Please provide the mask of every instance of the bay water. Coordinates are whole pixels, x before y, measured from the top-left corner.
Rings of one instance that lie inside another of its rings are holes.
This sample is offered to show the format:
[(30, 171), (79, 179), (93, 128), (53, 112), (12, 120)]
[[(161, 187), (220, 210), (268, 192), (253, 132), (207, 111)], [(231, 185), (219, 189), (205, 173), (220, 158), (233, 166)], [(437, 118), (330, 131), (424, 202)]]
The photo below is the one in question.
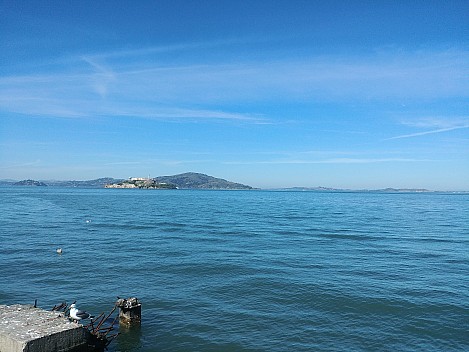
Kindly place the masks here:
[[(36, 298), (40, 307), (50, 310), (56, 303), (76, 301), (78, 307), (96, 315), (111, 310), (118, 297), (136, 297), (143, 303), (141, 327), (123, 331), (110, 347), (110, 351), (469, 351), (469, 194), (427, 193), (389, 193), (167, 190), (84, 189), (10, 186), (0, 188), (0, 304), (33, 304)], [(62, 255), (55, 253), (60, 246)]]

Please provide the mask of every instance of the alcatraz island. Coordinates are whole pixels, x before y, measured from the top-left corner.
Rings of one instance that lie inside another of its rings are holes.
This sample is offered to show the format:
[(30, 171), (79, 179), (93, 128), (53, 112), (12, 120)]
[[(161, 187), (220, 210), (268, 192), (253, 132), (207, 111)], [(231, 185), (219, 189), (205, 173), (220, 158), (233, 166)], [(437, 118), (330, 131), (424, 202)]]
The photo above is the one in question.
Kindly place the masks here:
[(119, 179), (108, 177), (85, 181), (68, 181), (46, 180), (42, 181), (30, 180), (17, 181), (13, 180), (0, 180), (0, 186), (43, 186), (56, 187), (79, 188), (110, 188), (133, 189), (190, 189), (225, 190), (251, 190), (253, 187), (200, 173), (190, 172), (168, 176), (159, 176), (154, 178), (146, 177), (131, 177), (127, 179)]
[(129, 188), (152, 189), (204, 189), (245, 190), (254, 189), (250, 186), (233, 182), (199, 173), (190, 172), (171, 176), (162, 176), (151, 178), (132, 177), (127, 180), (122, 180), (118, 182), (109, 183), (105, 184), (104, 188)]

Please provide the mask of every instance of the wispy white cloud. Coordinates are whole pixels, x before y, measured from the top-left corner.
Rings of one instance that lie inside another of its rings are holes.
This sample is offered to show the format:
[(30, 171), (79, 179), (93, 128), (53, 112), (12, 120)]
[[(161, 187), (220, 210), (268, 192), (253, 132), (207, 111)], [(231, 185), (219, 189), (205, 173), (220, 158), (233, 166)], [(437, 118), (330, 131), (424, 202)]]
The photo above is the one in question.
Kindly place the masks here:
[(128, 49), (120, 49), (109, 51), (91, 53), (87, 55), (90, 59), (107, 60), (123, 59), (128, 60), (133, 58), (136, 59), (140, 59), (143, 57), (148, 57), (152, 58), (157, 55), (178, 52), (193, 52), (197, 50), (205, 50), (215, 48), (224, 48), (228, 46), (243, 44), (248, 44), (252, 45), (258, 43), (269, 41), (269, 40), (263, 37), (256, 37), (252, 36), (248, 37), (238, 37), (226, 38), (220, 40), (200, 41), (183, 42), (163, 45), (159, 45)]
[(390, 55), (386, 58), (373, 56), (357, 58), (331, 57), (315, 57), (299, 60), (292, 60), (225, 63), (201, 65), (156, 66), (152, 63), (140, 67), (136, 70), (130, 69), (121, 72), (120, 76), (124, 81), (132, 83), (130, 93), (146, 97), (152, 96), (171, 101), (178, 99), (184, 101), (193, 100), (205, 103), (235, 101), (259, 101), (272, 99), (285, 100), (289, 99), (298, 100), (319, 99), (329, 101), (358, 100), (362, 101), (400, 99), (429, 99), (449, 97), (469, 97), (469, 53), (463, 53), (443, 55), (439, 53), (411, 54), (403, 57)]
[(398, 139), (416, 137), (431, 134), (435, 134), (460, 129), (469, 128), (469, 125), (465, 126), (463, 126), (450, 128), (446, 128), (433, 130), (420, 132), (402, 135), (397, 136), (386, 139), (388, 140)]
[(95, 69), (95, 73), (93, 75), (93, 83), (92, 85), (95, 90), (102, 98), (106, 97), (108, 92), (108, 88), (111, 83), (116, 80), (115, 73), (108, 67), (100, 64), (91, 58), (84, 55), (83, 60), (93, 67)]
[(238, 165), (247, 164), (278, 164), (287, 165), (298, 164), (296, 165), (305, 164), (359, 164), (382, 163), (395, 163), (418, 162), (429, 161), (427, 160), (411, 158), (331, 158), (329, 159), (319, 159), (315, 160), (305, 159), (285, 159), (269, 160), (247, 161), (240, 161), (226, 162), (226, 164), (240, 164)]
[(323, 163), (344, 164), (359, 164), (378, 163), (401, 162), (412, 162), (423, 161), (425, 160), (410, 158), (339, 158), (335, 159), (331, 159), (322, 161), (319, 161), (319, 163)]
[(400, 122), (404, 125), (413, 127), (422, 128), (442, 128), (440, 129), (449, 128), (458, 128), (463, 127), (469, 125), (469, 116), (434, 116), (432, 117), (422, 117), (418, 118), (401, 120)]
[(58, 99), (31, 95), (27, 96), (25, 95), (21, 96), (11, 92), (11, 95), (6, 94), (0, 95), (0, 109), (5, 111), (27, 115), (31, 117), (43, 117), (66, 118), (82, 118), (91, 116), (88, 112), (84, 110), (84, 106), (79, 106), (80, 104), (71, 100), (66, 101)]
[(131, 165), (140, 165), (145, 163), (141, 161), (118, 161), (116, 162), (109, 162), (102, 164), (105, 166), (114, 166)]
[(174, 107), (167, 107), (167, 108), (155, 106), (134, 106), (126, 104), (108, 104), (101, 107), (100, 114), (114, 116), (123, 116), (150, 119), (181, 121), (187, 121), (188, 119), (201, 120), (231, 120), (248, 122), (253, 123), (261, 123), (265, 120), (262, 116), (250, 114), (231, 112), (220, 110), (198, 109), (194, 109)]
[(262, 124), (269, 123), (267, 119), (258, 114), (239, 113), (220, 110), (181, 108), (176, 106), (174, 107), (160, 107), (157, 105), (139, 104), (136, 102), (105, 101), (97, 102), (93, 102), (91, 98), (87, 100), (77, 99), (62, 99), (46, 97), (36, 96), (20, 96), (12, 92), (11, 95), (6, 94), (0, 95), (0, 105), (2, 109), (11, 112), (28, 115), (34, 117), (75, 118), (88, 118), (97, 116), (114, 117), (124, 117), (176, 121), (208, 121), (212, 120), (227, 121), (235, 121), (256, 124)]
[(38, 160), (22, 163), (18, 163), (6, 164), (0, 165), (0, 169), (15, 169), (30, 168), (30, 167), (39, 165), (41, 162), (42, 161), (38, 159)]
[(120, 161), (104, 163), (103, 166), (151, 166), (157, 163), (161, 165), (168, 165), (172, 166), (179, 165), (186, 165), (202, 163), (212, 163), (215, 161), (212, 159), (181, 159), (174, 158), (170, 159), (146, 159), (130, 161)]
[(419, 100), (454, 98), (469, 98), (469, 52), (462, 51), (393, 53), (356, 57), (331, 56), (296, 59), (242, 61), (233, 59), (225, 62), (196, 63), (191, 56), (191, 49), (204, 44), (177, 45), (171, 50), (181, 50), (184, 54), (180, 64), (159, 63), (158, 57), (147, 57), (163, 49), (148, 48), (120, 53), (124, 58), (116, 62), (108, 59), (111, 55), (81, 55), (66, 71), (49, 72), (44, 74), (4, 77), (0, 78), (0, 110), (35, 116), (71, 117), (108, 116), (127, 116), (135, 118), (176, 119), (186, 118), (214, 120), (234, 120), (249, 123), (268, 123), (267, 117), (243, 111), (229, 111), (219, 107), (226, 103), (232, 106), (255, 102), (329, 101), (340, 103), (346, 101), (372, 101), (387, 102), (395, 100)]
[(428, 130), (412, 133), (400, 135), (388, 138), (385, 140), (390, 140), (408, 138), (417, 137), (432, 134), (436, 134), (456, 130), (469, 128), (469, 117), (449, 117), (445, 118), (441, 117), (434, 117), (430, 118), (424, 118), (409, 120), (407, 120), (400, 122), (404, 125), (417, 128), (432, 128)]

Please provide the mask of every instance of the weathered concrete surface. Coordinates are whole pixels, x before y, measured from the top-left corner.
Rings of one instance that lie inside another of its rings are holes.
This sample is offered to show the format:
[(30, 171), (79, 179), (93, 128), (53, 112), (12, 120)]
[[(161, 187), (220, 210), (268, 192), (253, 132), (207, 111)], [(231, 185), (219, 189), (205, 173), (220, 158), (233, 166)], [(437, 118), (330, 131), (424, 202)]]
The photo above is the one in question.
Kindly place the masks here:
[(62, 312), (57, 312), (47, 311), (27, 305), (0, 305), (0, 352), (52, 352), (87, 351), (88, 331), (80, 325), (69, 321)]

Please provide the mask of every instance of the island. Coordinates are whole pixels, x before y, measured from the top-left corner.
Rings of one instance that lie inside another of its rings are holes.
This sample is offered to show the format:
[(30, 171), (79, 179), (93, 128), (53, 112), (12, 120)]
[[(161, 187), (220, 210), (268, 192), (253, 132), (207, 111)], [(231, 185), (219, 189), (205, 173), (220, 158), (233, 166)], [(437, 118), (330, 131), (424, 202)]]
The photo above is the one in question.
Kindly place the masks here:
[(105, 188), (121, 188), (156, 189), (201, 189), (224, 190), (249, 190), (253, 189), (252, 187), (203, 174), (199, 173), (190, 172), (171, 176), (161, 176), (153, 178), (132, 177), (127, 180), (121, 180), (117, 182), (110, 183), (105, 185)]
[(254, 189), (253, 187), (200, 173), (192, 172), (189, 172), (180, 174), (168, 176), (159, 176), (154, 178), (146, 177), (132, 177), (128, 179), (119, 179), (108, 177), (82, 181), (74, 180), (63, 181), (55, 180), (47, 180), (43, 181), (29, 180), (18, 181), (14, 180), (4, 180), (0, 179), (0, 186), (45, 186), (75, 188), (117, 188), (140, 189), (200, 189), (223, 190), (250, 190)]
[(13, 183), (14, 186), (39, 186), (43, 187), (48, 185), (43, 182), (29, 179), (28, 180), (24, 180)]

